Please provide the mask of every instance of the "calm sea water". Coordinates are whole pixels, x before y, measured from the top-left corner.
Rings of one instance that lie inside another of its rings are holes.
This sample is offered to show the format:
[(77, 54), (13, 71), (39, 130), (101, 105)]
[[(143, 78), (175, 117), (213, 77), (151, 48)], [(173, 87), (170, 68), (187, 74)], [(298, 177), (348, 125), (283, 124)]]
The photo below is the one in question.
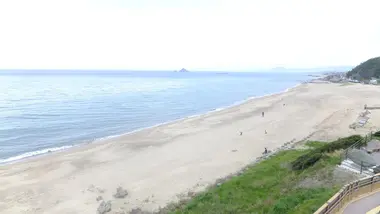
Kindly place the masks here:
[(112, 73), (108, 72), (78, 73), (73, 72), (65, 73), (49, 72), (55, 74), (28, 72), (0, 74), (0, 163), (5, 163), (36, 155), (67, 148), (71, 146), (93, 141), (99, 138), (120, 134), (193, 115), (203, 113), (235, 104), (250, 97), (261, 96), (282, 91), (310, 78), (306, 73), (200, 73), (148, 72), (134, 72)]

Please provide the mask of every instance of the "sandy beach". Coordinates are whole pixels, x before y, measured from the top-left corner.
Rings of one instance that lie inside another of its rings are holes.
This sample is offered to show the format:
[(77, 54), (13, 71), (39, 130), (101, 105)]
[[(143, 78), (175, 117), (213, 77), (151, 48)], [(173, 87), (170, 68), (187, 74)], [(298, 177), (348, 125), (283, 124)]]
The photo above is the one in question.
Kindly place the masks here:
[[(148, 211), (154, 211), (173, 201), (177, 201), (189, 192), (200, 191), (217, 180), (239, 170), (261, 155), (265, 147), (272, 150), (290, 141), (296, 142), (305, 138), (320, 140), (330, 140), (353, 134), (363, 134), (380, 127), (380, 110), (371, 110), (370, 118), (365, 126), (356, 130), (348, 128), (364, 110), (364, 105), (380, 107), (380, 87), (357, 84), (344, 84), (310, 83), (301, 85), (286, 92), (278, 94), (250, 100), (240, 105), (163, 125), (95, 143), (77, 147), (64, 151), (30, 159), (0, 167), (0, 213), (24, 213), (69, 214), (95, 213), (100, 203), (97, 199), (100, 195), (104, 201), (111, 201), (113, 213), (138, 207)], [(123, 198), (114, 198), (118, 186), (128, 191), (128, 195)], [(260, 115), (265, 111), (265, 116)]]

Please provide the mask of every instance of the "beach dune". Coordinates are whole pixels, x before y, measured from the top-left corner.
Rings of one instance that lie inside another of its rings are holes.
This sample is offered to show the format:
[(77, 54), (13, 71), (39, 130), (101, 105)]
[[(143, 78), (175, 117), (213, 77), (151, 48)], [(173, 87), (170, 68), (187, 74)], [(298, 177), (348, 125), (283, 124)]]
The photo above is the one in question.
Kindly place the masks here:
[[(16, 163), (0, 166), (0, 213), (66, 213), (95, 213), (102, 200), (112, 202), (112, 213), (121, 210), (127, 211), (137, 207), (147, 211), (153, 211), (192, 192), (200, 191), (216, 180), (239, 170), (261, 155), (265, 147), (272, 150), (290, 141), (298, 141), (307, 137), (320, 140), (330, 140), (353, 134), (363, 134), (380, 126), (380, 110), (371, 110), (370, 119), (363, 128), (351, 129), (349, 127), (363, 110), (364, 103), (370, 106), (380, 105), (380, 87), (359, 84), (347, 85), (320, 83), (322, 84), (303, 84), (283, 93), (250, 100), (240, 105), (163, 125), (73, 148), (61, 152), (33, 158)], [(125, 197), (113, 197), (118, 186), (129, 192)], [(260, 115), (265, 111), (265, 116)]]

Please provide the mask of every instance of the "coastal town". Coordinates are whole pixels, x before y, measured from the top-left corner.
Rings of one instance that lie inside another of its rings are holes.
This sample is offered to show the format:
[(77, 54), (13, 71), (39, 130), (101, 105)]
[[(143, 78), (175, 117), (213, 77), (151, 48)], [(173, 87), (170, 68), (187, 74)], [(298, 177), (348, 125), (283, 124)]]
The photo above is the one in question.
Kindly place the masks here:
[(366, 79), (359, 80), (348, 77), (346, 72), (330, 72), (322, 75), (322, 76), (312, 80), (310, 82), (316, 83), (321, 82), (341, 83), (352, 83), (367, 84), (376, 85), (380, 84), (380, 80), (376, 78)]

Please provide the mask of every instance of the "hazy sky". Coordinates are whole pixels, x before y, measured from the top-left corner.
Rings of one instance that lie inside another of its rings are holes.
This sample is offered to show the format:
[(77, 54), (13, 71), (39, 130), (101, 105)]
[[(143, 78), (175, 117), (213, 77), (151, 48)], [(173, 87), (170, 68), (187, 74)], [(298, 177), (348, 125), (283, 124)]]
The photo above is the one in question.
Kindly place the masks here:
[(287, 67), (306, 67), (354, 65), (371, 57), (380, 56), (380, 0), (313, 0), (191, 0), (187, 1), (175, 0), (52, 0), (0, 0), (0, 68), (85, 69), (177, 69), (184, 67), (191, 70), (244, 70), (282, 66)]

